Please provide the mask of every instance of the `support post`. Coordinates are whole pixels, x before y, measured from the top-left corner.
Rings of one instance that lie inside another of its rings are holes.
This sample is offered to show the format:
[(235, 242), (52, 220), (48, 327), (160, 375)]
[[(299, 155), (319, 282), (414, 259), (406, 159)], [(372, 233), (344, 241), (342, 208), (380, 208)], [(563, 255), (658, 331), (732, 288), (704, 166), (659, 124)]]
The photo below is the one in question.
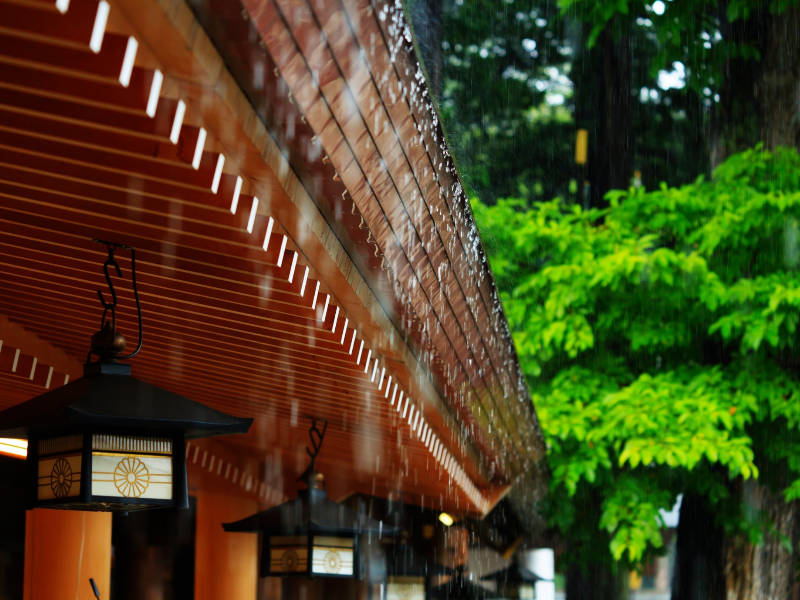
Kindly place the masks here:
[(94, 580), (102, 599), (109, 598), (111, 558), (111, 513), (46, 509), (35, 509), (26, 511), (25, 565), (24, 570), (24, 600), (52, 600), (56, 598), (68, 598), (78, 600), (94, 600), (95, 596), (90, 583), (90, 578)]
[(244, 600), (256, 600), (258, 580), (258, 535), (229, 534), (222, 529), (222, 523), (239, 519), (258, 510), (258, 504), (253, 500), (224, 494), (198, 490), (196, 494), (197, 504), (195, 559), (195, 600), (217, 600), (221, 598), (234, 598)]

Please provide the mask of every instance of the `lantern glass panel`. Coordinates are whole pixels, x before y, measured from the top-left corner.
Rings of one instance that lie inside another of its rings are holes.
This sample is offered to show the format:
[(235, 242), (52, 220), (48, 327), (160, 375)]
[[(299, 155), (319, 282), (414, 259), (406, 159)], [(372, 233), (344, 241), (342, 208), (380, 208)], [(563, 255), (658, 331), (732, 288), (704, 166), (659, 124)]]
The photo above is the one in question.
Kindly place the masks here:
[(308, 538), (305, 536), (271, 536), (269, 540), (270, 563), (269, 574), (295, 573), (303, 573), (307, 571), (308, 565)]
[(52, 500), (78, 497), (81, 493), (83, 435), (73, 435), (40, 440), (38, 444), (38, 467), (37, 500)]
[(354, 576), (354, 538), (322, 536), (314, 536), (312, 550), (312, 575)]
[(398, 577), (393, 577), (387, 582), (386, 593), (386, 600), (425, 600), (425, 587), (424, 578)]
[(534, 600), (535, 596), (534, 591), (534, 584), (520, 584), (518, 590), (518, 598), (521, 600)]
[(167, 500), (173, 500), (173, 441), (167, 438), (114, 435), (92, 435), (92, 495), (97, 496), (120, 498), (133, 498)]
[[(175, 461), (173, 454), (175, 443), (173, 438), (108, 434), (75, 434), (38, 440), (36, 445), (37, 477), (36, 500), (53, 507), (74, 507), (85, 501), (96, 502), (97, 507), (108, 507), (117, 500), (125, 502), (172, 501), (175, 497), (173, 472)], [(134, 504), (125, 504), (134, 509)]]

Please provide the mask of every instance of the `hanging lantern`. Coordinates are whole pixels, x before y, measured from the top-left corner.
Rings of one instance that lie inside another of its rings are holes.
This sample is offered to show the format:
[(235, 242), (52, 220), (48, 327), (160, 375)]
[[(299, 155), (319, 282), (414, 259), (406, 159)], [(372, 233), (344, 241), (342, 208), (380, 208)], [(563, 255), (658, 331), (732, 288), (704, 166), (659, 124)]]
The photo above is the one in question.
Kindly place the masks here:
[(261, 577), (272, 576), (335, 577), (359, 578), (359, 536), (366, 533), (391, 534), (390, 529), (368, 517), (357, 514), (348, 508), (332, 501), (326, 495), (323, 475), (315, 470), (315, 461), (320, 450), (327, 426), (327, 421), (314, 419), (309, 430), (311, 448), (305, 448), (311, 460), (308, 469), (298, 478), (308, 486), (300, 491), (295, 499), (235, 522), (223, 524), (224, 530), (230, 532), (260, 532), (263, 536), (260, 572)]
[[(114, 510), (126, 511), (159, 507), (188, 507), (188, 497), (185, 458), (185, 439), (246, 432), (253, 420), (233, 417), (132, 377), (130, 365), (117, 361), (134, 357), (142, 347), (142, 326), (141, 309), (135, 275), (135, 252), (132, 248), (102, 241), (107, 247), (108, 257), (103, 267), (111, 298), (110, 302), (98, 291), (104, 309), (101, 330), (92, 337), (91, 351), (84, 366), (84, 376), (71, 383), (0, 412), (0, 437), (27, 438), (28, 504), (35, 507), (109, 511)], [(124, 356), (125, 339), (116, 329), (116, 295), (108, 268), (122, 275), (114, 253), (120, 248), (130, 249), (132, 284), (137, 307), (139, 340), (136, 350)]]

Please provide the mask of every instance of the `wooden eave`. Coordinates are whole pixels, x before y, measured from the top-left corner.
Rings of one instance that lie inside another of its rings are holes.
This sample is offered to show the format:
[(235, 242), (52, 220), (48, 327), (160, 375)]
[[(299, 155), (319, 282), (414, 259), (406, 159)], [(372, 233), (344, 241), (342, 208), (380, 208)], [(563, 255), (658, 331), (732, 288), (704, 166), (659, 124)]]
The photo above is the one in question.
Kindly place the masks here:
[[(392, 287), (401, 286), (401, 316), (395, 323), (422, 323), (420, 336), (409, 335), (422, 349), (431, 349), (434, 358), (429, 361), (440, 391), (468, 427), (474, 440), (495, 461), (496, 476), (511, 478), (542, 453), (540, 433), (469, 207), (447, 149), (419, 67), (415, 59), (401, 11), (388, 2), (301, 2), (259, 0), (199, 2), (192, 4), (204, 6), (215, 22), (220, 12), (235, 12), (236, 22), (249, 16), (260, 45), (264, 45), (304, 118), (325, 152), (352, 201), (352, 211), (364, 218)], [(377, 296), (385, 288), (378, 283), (373, 286)], [(229, 7), (243, 5), (246, 13)]]
[[(252, 433), (241, 439), (193, 443), (189, 450), (190, 475), (235, 485), (271, 504), (293, 493), (291, 481), (304, 468), (307, 416), (328, 417), (331, 426), (318, 467), (328, 471), (332, 497), (359, 491), (453, 511), (484, 514), (525, 467), (544, 453), (541, 439), (485, 262), (449, 157), (437, 155), (435, 116), (424, 117), (409, 103), (386, 104), (391, 84), (375, 76), (381, 65), (406, 85), (414, 55), (390, 47), (390, 33), (369, 4), (261, 2), (244, 5), (261, 35), (252, 41), (276, 67), (265, 71), (274, 92), (290, 91), (295, 100), (270, 98), (274, 118), (304, 134), (292, 138), (257, 111), (184, 0), (114, 0), (98, 53), (89, 48), (101, 1), (0, 0), (0, 401), (1, 409), (77, 377), (99, 314), (93, 290), (104, 287), (99, 269), (104, 251), (90, 240), (99, 237), (135, 245), (145, 317), (145, 348), (133, 363), (134, 375), (222, 410), (256, 419)], [(139, 43), (127, 86), (120, 81), (133, 38)], [(382, 131), (370, 129), (366, 111), (387, 111)], [(221, 18), (232, 15), (233, 2), (211, 3)], [(131, 310), (120, 315), (124, 331), (135, 331)], [(348, 48), (363, 59), (367, 66), (344, 63)], [(119, 290), (122, 307), (134, 306), (129, 289)], [(379, 36), (384, 50), (363, 44)], [(411, 191), (397, 187), (410, 176)], [(418, 196), (417, 214), (407, 198)]]

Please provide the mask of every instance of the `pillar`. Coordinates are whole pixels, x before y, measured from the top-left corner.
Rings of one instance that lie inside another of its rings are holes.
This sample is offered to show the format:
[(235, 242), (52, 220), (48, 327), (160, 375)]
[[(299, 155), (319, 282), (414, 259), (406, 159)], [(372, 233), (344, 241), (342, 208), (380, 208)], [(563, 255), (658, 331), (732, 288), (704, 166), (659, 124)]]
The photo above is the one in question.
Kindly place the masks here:
[(24, 600), (52, 600), (59, 598), (73, 600), (95, 600), (89, 579), (94, 579), (102, 600), (109, 599), (111, 556), (111, 513), (45, 509), (33, 509), (26, 512), (25, 562), (24, 569)]
[(258, 511), (258, 504), (253, 500), (199, 489), (196, 494), (197, 504), (195, 556), (195, 600), (218, 600), (222, 598), (234, 598), (238, 600), (256, 600), (258, 580), (258, 535), (246, 533), (227, 533), (222, 528), (222, 523), (238, 520)]

